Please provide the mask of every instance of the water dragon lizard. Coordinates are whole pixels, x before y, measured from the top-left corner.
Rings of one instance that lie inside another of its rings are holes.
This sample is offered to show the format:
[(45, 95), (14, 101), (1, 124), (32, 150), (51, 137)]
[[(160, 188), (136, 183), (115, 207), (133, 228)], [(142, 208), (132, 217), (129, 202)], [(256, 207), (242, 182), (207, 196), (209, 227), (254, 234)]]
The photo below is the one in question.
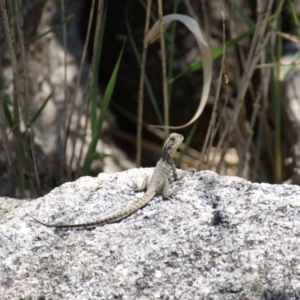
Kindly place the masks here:
[(87, 227), (102, 225), (119, 221), (125, 217), (135, 212), (146, 205), (158, 194), (163, 193), (164, 198), (169, 198), (174, 192), (171, 193), (168, 191), (169, 187), (169, 183), (168, 181), (171, 176), (171, 170), (173, 174), (176, 181), (179, 179), (178, 176), (173, 158), (173, 156), (179, 146), (182, 142), (184, 138), (182, 135), (176, 133), (172, 133), (165, 142), (162, 151), (161, 157), (157, 163), (152, 176), (149, 183), (145, 180), (143, 185), (138, 190), (147, 188), (144, 196), (127, 208), (122, 211), (112, 214), (97, 221), (92, 222), (88, 223), (78, 224), (51, 224), (45, 223), (31, 216), (30, 217), (39, 223), (47, 227), (54, 227), (58, 229), (68, 228)]

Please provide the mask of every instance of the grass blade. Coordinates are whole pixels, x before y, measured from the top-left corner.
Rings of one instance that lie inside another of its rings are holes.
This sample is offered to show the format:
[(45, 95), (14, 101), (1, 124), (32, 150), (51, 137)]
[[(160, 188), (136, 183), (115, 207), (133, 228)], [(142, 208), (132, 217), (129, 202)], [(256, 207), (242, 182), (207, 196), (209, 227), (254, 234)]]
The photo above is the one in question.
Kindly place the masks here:
[[(145, 86), (149, 97), (156, 115), (159, 124), (163, 125), (163, 120), (161, 112), (158, 105), (157, 100), (155, 96), (154, 91), (148, 78), (146, 72), (145, 74)], [(136, 57), (138, 63), (141, 68), (141, 60), (140, 55), (133, 37), (131, 29), (129, 23), (127, 15), (126, 16), (126, 23), (129, 39), (130, 42), (134, 53)]]
[(95, 62), (94, 69), (94, 75), (92, 87), (91, 106), (91, 126), (93, 134), (97, 131), (97, 100), (98, 90), (99, 80), (98, 82), (99, 67), (102, 51), (103, 39), (106, 20), (107, 4), (104, 10), (103, 17), (101, 21), (101, 24), (99, 34), (99, 38), (97, 46)]
[(238, 4), (236, 0), (230, 0), (231, 5), (234, 7), (235, 11), (239, 14), (241, 18), (244, 22), (250, 29), (254, 30), (256, 25), (252, 19), (248, 17), (246, 13), (244, 11), (242, 7)]
[(52, 97), (54, 93), (55, 89), (53, 87), (53, 89), (49, 95), (45, 100), (41, 106), (34, 115), (31, 121), (31, 123), (34, 123), (37, 118), (39, 117), (40, 113), (41, 113), (48, 102)]
[(81, 171), (81, 176), (84, 176), (88, 174), (90, 169), (91, 164), (95, 155), (95, 151), (99, 136), (100, 136), (104, 119), (111, 99), (117, 78), (118, 72), (125, 45), (125, 41), (124, 43), (120, 53), (116, 64), (112, 74), (105, 90), (102, 102), (101, 111), (99, 117), (97, 121), (97, 130), (93, 133), (92, 140), (89, 147), (88, 152), (86, 156), (84, 164)]
[(69, 22), (73, 19), (74, 15), (72, 14), (71, 14), (64, 20), (50, 29), (43, 33), (35, 36), (31, 38), (26, 41), (25, 40), (25, 45), (26, 45), (30, 44), (43, 37), (47, 35), (48, 33), (56, 31), (56, 30), (64, 24), (68, 23)]
[(13, 128), (15, 124), (14, 120), (11, 113), (9, 109), (9, 106), (12, 106), (12, 103), (8, 95), (6, 94), (4, 94), (3, 97), (3, 110), (10, 128)]
[[(188, 68), (171, 79), (170, 80), (171, 84), (172, 83), (183, 76), (192, 72), (198, 71), (198, 70), (202, 68), (202, 59), (197, 59), (196, 61), (191, 64)], [(255, 31), (251, 30), (248, 31), (233, 39), (226, 42), (225, 45), (226, 49), (228, 49), (234, 46), (239, 42), (250, 35)], [(213, 60), (221, 56), (222, 54), (223, 49), (223, 45), (219, 45), (211, 51), (211, 56), (212, 60)]]

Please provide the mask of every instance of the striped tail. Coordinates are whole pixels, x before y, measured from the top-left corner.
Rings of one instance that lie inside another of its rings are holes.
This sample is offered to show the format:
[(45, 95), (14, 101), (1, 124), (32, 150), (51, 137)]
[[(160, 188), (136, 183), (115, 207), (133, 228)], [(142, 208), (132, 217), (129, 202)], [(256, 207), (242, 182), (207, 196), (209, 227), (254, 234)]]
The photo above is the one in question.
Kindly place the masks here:
[(97, 221), (89, 223), (75, 224), (61, 224), (63, 225), (55, 224), (48, 224), (40, 221), (31, 216), (30, 217), (37, 222), (47, 227), (54, 227), (59, 229), (62, 228), (69, 228), (88, 227), (102, 225), (109, 223), (117, 222), (125, 217), (130, 215), (144, 206), (149, 203), (150, 200), (155, 196), (155, 192), (150, 192), (152, 193), (147, 193), (140, 199), (127, 208), (122, 211), (103, 218)]

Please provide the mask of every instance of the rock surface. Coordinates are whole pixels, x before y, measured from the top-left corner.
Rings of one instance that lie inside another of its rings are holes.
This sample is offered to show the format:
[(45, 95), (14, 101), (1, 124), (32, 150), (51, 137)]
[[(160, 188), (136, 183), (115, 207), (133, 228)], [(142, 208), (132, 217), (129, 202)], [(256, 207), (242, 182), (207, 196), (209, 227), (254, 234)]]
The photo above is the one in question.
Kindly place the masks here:
[(87, 229), (57, 230), (45, 227), (33, 221), (27, 214), (49, 223), (69, 223), (90, 222), (110, 213), (124, 208), (143, 194), (134, 192), (131, 187), (132, 180), (152, 173), (152, 168), (131, 170), (111, 175), (101, 173), (97, 178), (87, 177), (60, 186), (44, 197), (29, 202), (0, 197), (0, 299), (74, 299), (296, 299), (300, 299), (300, 187), (291, 185), (276, 185), (252, 183), (236, 177), (223, 177), (209, 171), (189, 173), (178, 183), (172, 182), (171, 189), (181, 185), (181, 190), (169, 200), (163, 200), (161, 196), (156, 196), (147, 206), (120, 222)]

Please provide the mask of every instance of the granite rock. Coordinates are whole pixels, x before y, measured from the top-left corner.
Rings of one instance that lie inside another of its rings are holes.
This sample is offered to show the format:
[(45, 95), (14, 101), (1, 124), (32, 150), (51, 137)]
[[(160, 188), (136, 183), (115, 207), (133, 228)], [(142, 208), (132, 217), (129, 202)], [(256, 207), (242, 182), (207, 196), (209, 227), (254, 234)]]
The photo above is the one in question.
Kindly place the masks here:
[(62, 185), (41, 198), (29, 201), (0, 198), (0, 299), (79, 299), (286, 299), (300, 299), (300, 187), (293, 185), (276, 185), (252, 183), (236, 177), (220, 176), (210, 171), (190, 172), (178, 182), (171, 182), (170, 188), (182, 187), (171, 199), (164, 200), (161, 195), (157, 196), (145, 207), (119, 222), (91, 228), (59, 230), (45, 227), (33, 221), (28, 214), (48, 223), (77, 223), (94, 221), (110, 213), (121, 210), (144, 194), (132, 190), (132, 181), (153, 173), (153, 168), (135, 169), (113, 174), (100, 174), (97, 178), (85, 177)]

